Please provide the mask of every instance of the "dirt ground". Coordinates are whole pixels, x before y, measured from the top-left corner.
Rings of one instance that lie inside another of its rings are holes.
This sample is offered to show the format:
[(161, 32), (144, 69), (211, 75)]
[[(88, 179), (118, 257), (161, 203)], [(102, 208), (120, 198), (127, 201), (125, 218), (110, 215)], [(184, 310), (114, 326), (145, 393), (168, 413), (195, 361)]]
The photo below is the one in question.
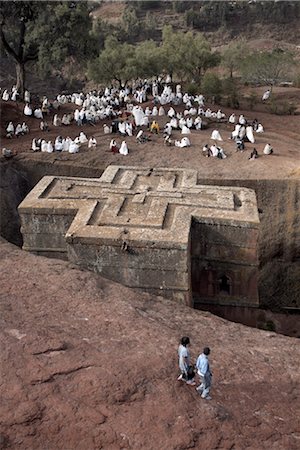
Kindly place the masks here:
[[(243, 113), (247, 119), (251, 120), (255, 118), (264, 125), (265, 132), (261, 134), (255, 134), (256, 144), (246, 143), (246, 148), (244, 152), (236, 152), (234, 141), (229, 139), (233, 127), (227, 123), (209, 123), (209, 128), (201, 131), (192, 130), (190, 137), (191, 148), (165, 147), (161, 130), (159, 135), (151, 135), (151, 142), (143, 144), (137, 144), (134, 136), (125, 138), (129, 149), (129, 155), (123, 156), (119, 154), (115, 155), (109, 152), (109, 142), (114, 137), (120, 146), (123, 139), (119, 134), (103, 135), (103, 123), (110, 125), (110, 121), (105, 120), (100, 122), (95, 126), (85, 125), (79, 128), (74, 124), (69, 126), (53, 127), (52, 122), (54, 112), (46, 118), (51, 127), (49, 133), (42, 133), (39, 129), (40, 120), (23, 116), (23, 103), (16, 104), (13, 102), (1, 103), (1, 147), (9, 148), (15, 153), (32, 153), (31, 148), (32, 139), (41, 137), (54, 142), (57, 135), (76, 137), (80, 131), (84, 131), (88, 138), (93, 135), (98, 140), (96, 149), (88, 149), (86, 144), (81, 147), (78, 154), (61, 153), (56, 152), (52, 154), (39, 153), (34, 155), (35, 159), (48, 161), (65, 161), (86, 166), (103, 168), (110, 164), (115, 164), (153, 167), (172, 167), (193, 168), (197, 170), (200, 178), (229, 179), (265, 179), (299, 177), (300, 171), (300, 147), (299, 143), (300, 133), (300, 115), (280, 116), (268, 113), (266, 105), (259, 101), (254, 110), (250, 111), (246, 109), (233, 110), (225, 107), (220, 107), (227, 117), (233, 112), (237, 115)], [(210, 139), (212, 129), (218, 129), (223, 139), (222, 146), (228, 157), (222, 161), (216, 158), (205, 158), (202, 153), (203, 144), (214, 142)], [(24, 121), (29, 125), (30, 133), (22, 138), (5, 139), (5, 129), (9, 121), (13, 121), (14, 125)], [(277, 99), (291, 99), (297, 105), (300, 113), (300, 89), (292, 88), (275, 88), (272, 95)], [(263, 146), (268, 142), (274, 147), (274, 154), (270, 156), (262, 155)], [(73, 111), (76, 107), (70, 103), (61, 107), (59, 111), (59, 116), (66, 112)], [(258, 150), (259, 158), (254, 161), (247, 160), (254, 146)], [(164, 116), (157, 119), (162, 129), (168, 118)], [(259, 99), (265, 89), (261, 87), (254, 90)], [(172, 138), (181, 139), (180, 131), (174, 131)], [(218, 105), (207, 104), (214, 111), (220, 109)], [(153, 106), (152, 101), (141, 106)], [(175, 110), (182, 110), (182, 107), (176, 107)], [(164, 109), (168, 110), (169, 104)]]

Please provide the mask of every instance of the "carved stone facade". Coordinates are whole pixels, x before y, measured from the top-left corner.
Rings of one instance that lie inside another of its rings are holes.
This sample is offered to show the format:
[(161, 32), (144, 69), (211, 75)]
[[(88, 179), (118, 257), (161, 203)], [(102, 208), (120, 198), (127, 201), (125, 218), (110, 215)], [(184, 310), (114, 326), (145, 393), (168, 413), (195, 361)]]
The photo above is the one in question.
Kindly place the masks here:
[(259, 222), (255, 192), (247, 188), (206, 186), (197, 184), (197, 172), (193, 170), (177, 169), (153, 169), (119, 166), (109, 166), (99, 179), (60, 177), (47, 176), (40, 181), (19, 206), (24, 242), (23, 249), (46, 256), (62, 257), (113, 280), (128, 286), (182, 301), (191, 306), (197, 303), (258, 306), (257, 282), (258, 270), (257, 244), (259, 229)]

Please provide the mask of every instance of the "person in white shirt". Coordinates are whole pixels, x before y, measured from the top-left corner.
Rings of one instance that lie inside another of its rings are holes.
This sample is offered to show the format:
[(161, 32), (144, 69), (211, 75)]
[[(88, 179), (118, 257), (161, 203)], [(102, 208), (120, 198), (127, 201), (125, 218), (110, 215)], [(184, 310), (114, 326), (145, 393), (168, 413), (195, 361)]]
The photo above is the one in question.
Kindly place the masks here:
[(210, 348), (206, 346), (203, 350), (203, 353), (198, 356), (196, 363), (196, 367), (201, 383), (196, 389), (199, 394), (201, 394), (201, 397), (205, 399), (210, 400), (211, 398), (209, 394), (211, 386), (211, 381), (212, 375), (209, 364), (208, 356), (210, 353)]

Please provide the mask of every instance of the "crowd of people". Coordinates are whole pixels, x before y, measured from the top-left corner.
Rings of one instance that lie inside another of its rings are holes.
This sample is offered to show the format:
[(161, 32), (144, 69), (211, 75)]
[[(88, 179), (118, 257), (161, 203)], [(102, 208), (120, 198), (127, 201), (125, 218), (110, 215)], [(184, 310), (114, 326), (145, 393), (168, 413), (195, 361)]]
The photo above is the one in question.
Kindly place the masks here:
[[(151, 133), (163, 137), (162, 143), (168, 146), (179, 148), (192, 147), (192, 131), (198, 133), (212, 125), (228, 124), (234, 127), (229, 138), (235, 143), (236, 151), (244, 152), (246, 143), (255, 144), (255, 135), (264, 132), (264, 127), (257, 119), (249, 120), (241, 113), (238, 117), (234, 112), (227, 118), (225, 113), (220, 109), (216, 111), (205, 107), (205, 98), (202, 94), (193, 96), (187, 93), (182, 93), (180, 83), (173, 88), (159, 77), (151, 81), (143, 80), (134, 83), (129, 87), (119, 88), (107, 87), (100, 91), (92, 91), (88, 93), (59, 94), (52, 102), (45, 96), (33, 108), (30, 91), (26, 90), (24, 96), (24, 116), (40, 120), (39, 128), (43, 132), (75, 124), (81, 128), (87, 125), (95, 127), (102, 121), (107, 122), (101, 125), (104, 134), (118, 134), (124, 138), (135, 136), (138, 143), (144, 143), (151, 140)], [(63, 138), (60, 133), (53, 142), (42, 137), (33, 138), (31, 151), (66, 151), (76, 154), (85, 143), (90, 148), (97, 147), (97, 142), (94, 136), (88, 138), (82, 130), (74, 140), (69, 137)], [(228, 156), (220, 144), (223, 139), (219, 130), (214, 128), (210, 137), (213, 143), (203, 145), (203, 155), (224, 159)], [(15, 125), (9, 121), (6, 137), (19, 137), (29, 133), (29, 127), (24, 123)], [(17, 101), (20, 97), (14, 85), (11, 91), (4, 90), (1, 97), (5, 101)], [(121, 154), (125, 155), (129, 154), (127, 144), (125, 140), (118, 147)], [(74, 111), (60, 114), (60, 109), (67, 104), (73, 105)], [(257, 149), (253, 147), (249, 159), (254, 161), (259, 156)], [(268, 155), (273, 154), (273, 149), (268, 143), (263, 150), (263, 154)], [(148, 104), (144, 109), (142, 104), (152, 97), (152, 108)], [(179, 132), (184, 136), (180, 139), (173, 136)], [(150, 135), (145, 134), (146, 129)], [(49, 114), (53, 114), (52, 120)]]

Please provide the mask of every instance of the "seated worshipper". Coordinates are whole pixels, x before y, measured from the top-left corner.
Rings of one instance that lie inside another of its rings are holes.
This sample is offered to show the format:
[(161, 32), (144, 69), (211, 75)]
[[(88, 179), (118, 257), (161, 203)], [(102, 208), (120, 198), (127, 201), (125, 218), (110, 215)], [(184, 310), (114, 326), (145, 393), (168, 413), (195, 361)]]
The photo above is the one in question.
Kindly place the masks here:
[(191, 129), (193, 126), (194, 122), (192, 117), (188, 117), (186, 120), (186, 124), (187, 128)]
[(69, 145), (69, 153), (73, 153), (71, 154), (79, 152), (79, 147), (78, 143), (77, 145), (75, 141), (71, 141)]
[(79, 137), (81, 145), (82, 144), (88, 142), (88, 140), (85, 134), (83, 134), (85, 133), (81, 131)]
[(63, 149), (63, 140), (62, 136), (57, 136), (55, 140), (54, 146), (54, 150), (57, 151), (61, 152)]
[(218, 148), (214, 143), (210, 148), (211, 152), (211, 156), (216, 157), (218, 156)]
[(168, 146), (172, 146), (173, 145), (173, 141), (171, 140), (170, 135), (167, 135), (164, 140), (164, 144)]
[(34, 111), (34, 117), (38, 119), (43, 119), (43, 116), (41, 108), (36, 108)]
[(165, 115), (165, 111), (163, 107), (164, 106), (160, 106), (158, 113), (159, 116), (164, 116)]
[(21, 124), (17, 124), (15, 131), (15, 136), (18, 137), (22, 135), (23, 135), (23, 133)]
[(171, 127), (174, 129), (178, 129), (178, 121), (176, 117), (172, 117), (170, 121)]
[(232, 113), (229, 118), (228, 121), (230, 123), (234, 124), (236, 119), (235, 120), (235, 115), (236, 114)]
[(6, 133), (6, 138), (12, 138), (14, 134), (14, 127), (13, 122), (9, 122), (9, 123), (6, 129), (7, 135)]
[(119, 133), (123, 136), (126, 136), (126, 126), (125, 122), (119, 122), (118, 125), (118, 129)]
[(97, 146), (97, 141), (95, 137), (93, 136), (91, 136), (88, 143), (88, 148), (93, 148)]
[(170, 108), (167, 114), (170, 118), (174, 117), (176, 114), (176, 113), (173, 107), (170, 107)]
[(169, 121), (168, 124), (167, 122), (164, 128), (163, 133), (165, 135), (171, 136), (172, 132), (172, 127)]
[(33, 138), (32, 142), (32, 146), (31, 147), (32, 151), (36, 152), (41, 150), (41, 143), (40, 139)]
[(125, 126), (126, 132), (128, 136), (132, 136), (133, 134), (133, 128), (132, 123), (128, 122), (125, 122)]
[(143, 130), (141, 130), (137, 133), (136, 140), (138, 143), (142, 143), (145, 142), (143, 136), (144, 133)]
[(7, 101), (9, 100), (9, 94), (8, 90), (5, 89), (2, 95), (2, 100)]
[(157, 106), (154, 106), (152, 112), (152, 116), (157, 116), (158, 114), (158, 110)]
[(213, 130), (211, 135), (211, 139), (216, 140), (222, 141), (223, 140), (218, 130)]
[(68, 114), (64, 114), (61, 120), (62, 125), (68, 126), (71, 123), (70, 118)]
[(181, 134), (191, 134), (191, 130), (185, 125), (183, 125), (182, 128)]
[(69, 152), (69, 148), (70, 144), (72, 141), (72, 139), (68, 136), (67, 135), (66, 139), (63, 140), (63, 151), (68, 152)]
[(24, 95), (24, 102), (26, 103), (30, 103), (30, 92), (27, 90), (25, 90)]
[(178, 147), (190, 147), (191, 145), (189, 140), (188, 137), (184, 137), (180, 140), (182, 141), (175, 141), (175, 146)]
[(24, 122), (22, 124), (22, 134), (24, 135), (29, 133), (29, 129), (28, 125)]
[(49, 140), (47, 144), (47, 151), (48, 153), (52, 153), (53, 151), (53, 146), (51, 141)]
[(47, 149), (48, 145), (46, 141), (44, 140), (42, 140), (41, 143), (41, 152), (47, 152)]
[(121, 148), (120, 146), (119, 153), (123, 155), (128, 155), (129, 152), (128, 149), (126, 142), (127, 141), (122, 141)]
[(40, 126), (41, 131), (49, 131), (49, 127), (47, 122), (45, 121), (41, 121)]
[(150, 127), (150, 131), (151, 133), (155, 133), (158, 134), (159, 132), (159, 127), (158, 122), (154, 120), (151, 125)]
[(53, 125), (56, 126), (60, 126), (61, 124), (61, 120), (56, 113), (53, 118)]
[(254, 148), (250, 155), (249, 160), (253, 160), (258, 158), (258, 153), (256, 149), (257, 148)]
[(208, 145), (209, 144), (205, 144), (203, 147), (202, 151), (203, 151), (204, 156), (208, 157), (212, 156), (212, 153)]
[(245, 125), (246, 124), (246, 120), (243, 114), (242, 113), (239, 117), (238, 123), (242, 125)]
[(13, 101), (17, 101), (17, 99), (19, 96), (18, 90), (17, 90), (16, 86), (14, 86), (12, 87), (12, 91), (11, 100)]
[(236, 141), (236, 152), (241, 151), (241, 152), (244, 151), (245, 147), (243, 139), (237, 138)]
[(45, 97), (42, 103), (42, 111), (44, 114), (48, 114), (49, 113), (50, 105), (47, 98)]
[(29, 104), (25, 104), (24, 109), (24, 115), (28, 116), (32, 116), (32, 109)]
[(115, 140), (113, 138), (110, 143), (110, 151), (114, 153), (115, 154), (119, 152), (119, 148)]
[(200, 130), (202, 127), (202, 120), (200, 116), (198, 116), (195, 118), (194, 125), (196, 130)]
[(273, 154), (273, 149), (269, 143), (267, 143), (264, 148), (263, 151), (263, 152), (265, 155), (269, 155)]
[(264, 129), (261, 123), (260, 122), (257, 126), (256, 132), (259, 133), (263, 133), (264, 131)]
[(111, 134), (112, 132), (112, 128), (105, 124), (103, 126), (103, 130), (104, 134)]
[(221, 147), (217, 147), (218, 152), (217, 157), (217, 158), (222, 159), (226, 158), (228, 156), (226, 155), (225, 155), (224, 151)]

